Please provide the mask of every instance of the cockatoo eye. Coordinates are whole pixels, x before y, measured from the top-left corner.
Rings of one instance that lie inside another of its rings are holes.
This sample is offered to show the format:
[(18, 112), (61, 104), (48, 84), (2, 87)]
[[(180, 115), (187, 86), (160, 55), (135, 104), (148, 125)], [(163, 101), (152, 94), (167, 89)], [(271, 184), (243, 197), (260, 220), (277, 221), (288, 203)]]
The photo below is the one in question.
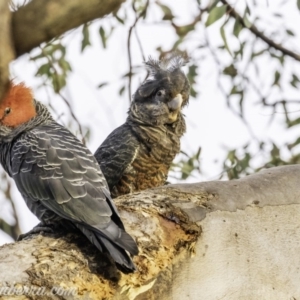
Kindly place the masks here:
[(165, 95), (165, 91), (163, 90), (159, 90), (156, 95), (159, 97), (161, 97), (161, 96)]
[(9, 107), (5, 108), (5, 112), (4, 110), (5, 114), (6, 115), (7, 115), (11, 112), (11, 108)]

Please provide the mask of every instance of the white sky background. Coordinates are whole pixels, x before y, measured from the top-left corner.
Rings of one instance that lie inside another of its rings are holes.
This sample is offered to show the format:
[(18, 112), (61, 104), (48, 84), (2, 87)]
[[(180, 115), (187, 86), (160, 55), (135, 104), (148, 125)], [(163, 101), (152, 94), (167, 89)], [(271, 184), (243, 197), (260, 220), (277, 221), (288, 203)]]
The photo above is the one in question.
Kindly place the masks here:
[[(103, 49), (98, 31), (101, 24), (107, 30), (112, 23), (118, 24), (109, 17), (93, 23), (90, 28), (92, 46), (85, 49), (84, 53), (80, 52), (82, 36), (81, 30), (74, 30), (63, 39), (64, 45), (68, 45), (67, 52), (67, 59), (71, 64), (73, 70), (68, 79), (67, 86), (63, 91), (64, 96), (70, 101), (77, 117), (82, 125), (91, 128), (91, 137), (86, 145), (94, 152), (110, 132), (125, 121), (129, 104), (127, 89), (123, 95), (119, 97), (118, 92), (122, 85), (121, 76), (128, 72), (127, 43), (128, 26), (118, 25), (107, 43), (107, 50)], [(194, 177), (188, 178), (187, 182), (214, 180), (218, 178), (222, 169), (222, 162), (226, 154), (226, 150), (241, 147), (251, 139), (249, 131), (243, 124), (227, 107), (223, 96), (216, 86), (217, 68), (210, 55), (203, 58), (195, 48), (204, 42), (204, 31), (200, 25), (196, 31), (189, 37), (184, 45), (189, 49), (192, 59), (201, 62), (199, 68), (196, 89), (199, 93), (197, 99), (191, 98), (189, 106), (185, 109), (187, 128), (187, 132), (182, 140), (182, 151), (192, 154), (201, 146), (201, 161), (202, 175), (195, 173)], [(254, 104), (260, 99), (253, 92), (253, 99), (248, 95), (245, 108), (247, 118), (255, 135), (262, 140), (272, 139), (280, 145), (293, 140), (297, 133), (297, 128), (285, 132), (283, 124), (285, 115), (278, 113), (274, 122), (269, 125), (271, 110)], [(68, 125), (69, 118), (68, 111), (59, 96), (55, 96), (50, 89), (46, 92), (44, 88), (39, 88), (41, 81), (34, 76), (37, 69), (36, 64), (28, 59), (40, 51), (35, 50), (28, 54), (24, 55), (11, 64), (12, 75), (18, 81), (23, 81), (34, 90), (36, 98), (46, 104), (49, 103), (49, 94), (51, 99), (51, 103), (62, 116), (61, 120), (63, 124)], [(162, 14), (158, 8), (150, 11), (146, 21), (139, 24), (137, 30), (142, 43), (146, 58), (150, 55), (156, 58), (157, 54), (156, 48), (160, 46), (165, 50), (170, 49), (174, 42), (176, 37), (172, 27), (159, 22)], [(299, 11), (296, 7), (296, 1), (291, 1), (280, 8), (280, 13), (284, 15), (283, 20), (273, 18), (272, 13), (278, 11), (279, 0), (261, 1), (260, 9), (254, 11), (267, 22), (261, 23), (267, 36), (274, 28), (274, 23), (279, 33), (278, 42), (281, 42), (280, 33), (283, 28), (282, 24), (299, 31), (300, 25)], [(183, 25), (189, 23), (197, 12), (196, 1), (192, 0), (180, 1), (165, 0), (163, 3), (168, 5), (174, 9), (175, 21), (177, 25)], [(19, 215), (21, 228), (25, 232), (31, 229), (38, 221), (27, 208), (25, 203), (15, 188), (12, 196), (16, 202)], [(265, 55), (260, 60), (262, 73), (260, 75), (264, 82), (265, 86), (273, 82), (274, 67)], [(214, 47), (222, 44), (219, 29), (224, 19), (209, 27), (208, 37)], [(142, 66), (143, 60), (133, 33), (131, 47), (134, 66)], [(140, 67), (140, 73), (133, 79), (132, 92), (134, 92), (145, 77), (146, 72)], [(229, 47), (233, 49), (237, 46), (237, 39), (228, 31), (227, 38)], [(295, 99), (300, 98), (294, 89), (288, 87), (284, 92), (291, 98)], [(287, 41), (283, 44), (296, 52), (300, 52), (299, 45)], [(0, 208), (3, 216), (9, 215), (10, 207), (0, 202)], [(11, 241), (10, 236), (0, 233), (0, 244)], [(252, 71), (254, 80), (263, 92), (265, 87), (260, 85), (260, 78)], [(103, 82), (110, 82), (107, 86), (100, 89), (96, 87)], [(223, 55), (222, 62), (225, 66), (230, 57)], [(266, 45), (262, 42), (258, 42), (256, 48), (261, 49)], [(271, 96), (278, 101), (280, 92)], [(285, 64), (285, 68), (294, 68), (294, 64)], [(240, 35), (251, 36), (245, 29)], [(263, 161), (263, 157), (258, 156), (256, 162)], [(299, 116), (299, 112), (295, 111), (293, 117)], [(76, 126), (70, 129), (76, 134)], [(256, 15), (250, 15), (251, 21)], [(132, 21), (126, 23), (132, 24), (134, 20), (132, 15)], [(174, 183), (176, 179), (169, 180)], [(229, 84), (224, 88), (230, 88)], [(254, 153), (258, 150), (253, 148)]]

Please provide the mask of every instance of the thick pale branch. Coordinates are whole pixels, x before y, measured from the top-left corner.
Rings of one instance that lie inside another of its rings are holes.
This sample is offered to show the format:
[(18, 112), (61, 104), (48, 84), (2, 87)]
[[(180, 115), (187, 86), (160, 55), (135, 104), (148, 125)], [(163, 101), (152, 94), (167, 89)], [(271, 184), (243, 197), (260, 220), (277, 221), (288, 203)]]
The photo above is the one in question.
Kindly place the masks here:
[(253, 34), (262, 40), (266, 43), (271, 47), (282, 52), (284, 54), (293, 58), (298, 61), (300, 61), (300, 55), (288, 49), (277, 43), (276, 43), (265, 35), (253, 24), (249, 27), (246, 24), (244, 20), (226, 0), (221, 0), (221, 2), (227, 5), (229, 15), (238, 21), (244, 28), (248, 28)]
[(13, 15), (12, 19), (14, 43), (17, 56), (19, 56), (31, 50), (39, 45), (43, 42), (46, 42), (64, 33), (69, 30), (77, 27), (85, 23), (101, 17), (117, 10), (124, 1), (125, 0), (107, 0), (103, 1), (99, 0), (42, 0), (33, 0), (25, 6), (19, 8)]
[(11, 26), (10, 27), (11, 21), (11, 13), (8, 5), (8, 1), (4, 0), (0, 0), (0, 46), (0, 102), (8, 87), (9, 75), (9, 64), (14, 58), (14, 53), (12, 45)]
[[(299, 186), (300, 166), (285, 166), (266, 170), (239, 180), (170, 185), (120, 197), (115, 200), (127, 230), (137, 241), (140, 251), (139, 255), (133, 258), (138, 270), (135, 274), (126, 275), (119, 273), (107, 257), (101, 254), (82, 237), (69, 235), (63, 237), (35, 236), (28, 240), (12, 244), (5, 245), (0, 248), (0, 269), (7, 272), (0, 272), (0, 284), (9, 288), (12, 293), (9, 299), (40, 299), (39, 296), (17, 296), (12, 287), (43, 287), (47, 292), (60, 287), (62, 292), (75, 291), (76, 297), (48, 295), (50, 299), (173, 299), (199, 299), (199, 295), (205, 299), (276, 299), (276, 295), (287, 295), (298, 298), (299, 294), (297, 288), (300, 277), (297, 269), (299, 245), (296, 239), (300, 231), (298, 217), (300, 209), (300, 191)], [(294, 280), (290, 280), (284, 276), (293, 276)], [(282, 251), (284, 255), (279, 256), (278, 251)], [(279, 285), (280, 280), (284, 283), (283, 287)], [(15, 298), (10, 298), (14, 292)], [(270, 249), (270, 244), (275, 250)]]

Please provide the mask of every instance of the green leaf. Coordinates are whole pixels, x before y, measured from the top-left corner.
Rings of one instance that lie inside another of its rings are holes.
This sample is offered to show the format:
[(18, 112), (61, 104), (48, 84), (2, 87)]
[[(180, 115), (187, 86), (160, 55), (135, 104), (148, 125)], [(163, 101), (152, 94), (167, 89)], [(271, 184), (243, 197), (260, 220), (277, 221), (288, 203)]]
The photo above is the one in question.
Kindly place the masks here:
[(232, 54), (228, 46), (228, 45), (225, 33), (224, 27), (225, 23), (220, 29), (220, 32), (222, 39), (224, 43), (225, 48), (229, 53), (232, 57)]
[(196, 78), (198, 74), (197, 71), (198, 66), (196, 65), (191, 65), (190, 67), (189, 65), (187, 76), (191, 86), (190, 93), (190, 94), (192, 97), (196, 97), (198, 93), (197, 92), (194, 88), (194, 86), (196, 82)]
[(135, 72), (131, 71), (132, 72), (128, 72), (122, 76), (122, 78), (126, 78), (131, 77), (135, 75)]
[(243, 17), (243, 20), (246, 27), (249, 28), (253, 25), (252, 24), (248, 19), (247, 15), (250, 15), (250, 11), (248, 6), (246, 6)]
[(271, 153), (270, 151), (272, 157), (279, 157), (280, 155), (280, 149), (275, 145), (277, 144), (273, 143), (273, 147), (271, 151)]
[(276, 70), (275, 74), (274, 75), (274, 81), (272, 85), (276, 85), (280, 86), (280, 83), (279, 83), (281, 75), (279, 71)]
[(106, 42), (107, 40), (105, 31), (102, 26), (101, 26), (99, 30), (100, 35), (103, 47), (104, 48), (106, 48)]
[(234, 85), (231, 90), (230, 93), (230, 95), (242, 95), (243, 91), (239, 89), (238, 88), (236, 85)]
[(120, 96), (124, 93), (125, 89), (125, 86), (121, 87), (121, 89), (119, 90), (119, 94)]
[(208, 12), (210, 12), (213, 8), (217, 6), (217, 4), (221, 1), (219, 0), (214, 0), (210, 1), (208, 9)]
[(300, 11), (300, 0), (297, 0), (297, 6)]
[(245, 14), (251, 15), (251, 13), (250, 9), (248, 5), (246, 5), (245, 12)]
[(162, 20), (173, 20), (174, 18), (174, 16), (171, 9), (167, 6), (159, 3), (157, 3), (160, 7), (162, 10), (164, 14), (164, 16)]
[(193, 157), (193, 158), (198, 160), (200, 156), (202, 149), (200, 146), (197, 151)]
[(224, 68), (223, 73), (223, 74), (228, 75), (231, 77), (235, 77), (237, 74), (238, 73), (237, 70), (233, 64), (229, 65), (229, 66)]
[(298, 137), (295, 142), (291, 143), (290, 142), (287, 146), (289, 150), (290, 150), (296, 146), (300, 144), (300, 137)]
[(120, 23), (124, 25), (124, 20), (120, 18), (117, 14), (114, 15), (115, 17), (118, 21)]
[(48, 44), (43, 48), (43, 52), (47, 54), (48, 55), (52, 56), (53, 53), (58, 50), (57, 44)]
[(81, 44), (81, 52), (83, 52), (86, 47), (90, 45), (91, 45), (89, 35), (89, 26), (86, 24), (85, 23), (82, 30), (83, 38)]
[(279, 56), (273, 53), (270, 53), (271, 57), (278, 59), (282, 66), (283, 64), (284, 66), (284, 58), (285, 58), (284, 54), (283, 54)]
[(61, 67), (65, 74), (66, 73), (69, 71), (72, 71), (71, 65), (70, 65), (68, 61), (67, 61), (63, 58), (62, 58), (58, 60), (58, 63), (60, 67)]
[(249, 28), (253, 25), (252, 24), (248, 19), (246, 15), (243, 17), (243, 19), (244, 23), (247, 28)]
[(234, 36), (238, 37), (240, 33), (243, 28), (243, 26), (239, 20), (237, 19), (236, 18), (234, 25), (233, 32)]
[(300, 118), (297, 118), (291, 121), (289, 120), (287, 124), (288, 128), (292, 127), (296, 125), (299, 125), (300, 123)]
[(268, 50), (265, 49), (257, 52), (253, 52), (251, 55), (251, 60), (255, 57), (262, 55), (262, 54)]
[(195, 29), (195, 24), (189, 24), (185, 26), (178, 26), (175, 28), (176, 32), (177, 35), (182, 38), (187, 35), (187, 34)]
[(228, 159), (232, 162), (234, 162), (236, 158), (236, 150), (232, 150), (230, 151), (229, 151), (227, 155), (227, 159)]
[(65, 75), (59, 74), (57, 75), (56, 75), (52, 77), (52, 81), (53, 87), (55, 92), (58, 93), (66, 84), (66, 79)]
[(193, 64), (194, 65), (189, 66), (188, 74), (187, 75), (190, 82), (195, 83), (195, 78), (198, 74), (197, 72), (198, 66)]
[(98, 86), (99, 89), (109, 84), (107, 83), (109, 82), (102, 82), (104, 83), (100, 83)]
[(210, 10), (212, 11), (210, 11), (206, 22), (205, 25), (207, 27), (209, 26), (221, 18), (226, 12), (227, 7), (226, 5), (222, 5), (222, 6), (215, 7)]
[(173, 163), (172, 165), (172, 169), (174, 169), (174, 167), (180, 169), (177, 171), (181, 172), (181, 179), (185, 179), (192, 175), (193, 171), (197, 169), (200, 174), (200, 161), (201, 147), (199, 147), (197, 151), (194, 155), (191, 155), (191, 156), (186, 153), (182, 151), (179, 152), (185, 156), (186, 157), (182, 159), (177, 163)]
[(44, 58), (45, 56), (43, 52), (41, 52), (41, 53), (37, 55), (30, 58), (30, 60), (37, 60), (41, 58)]
[(242, 90), (241, 89), (240, 96), (239, 104), (240, 108), (240, 112), (243, 117), (244, 114), (244, 105), (243, 107), (244, 99), (244, 91)]
[(286, 33), (291, 36), (295, 36), (294, 32), (288, 29), (286, 29)]
[(243, 58), (244, 50), (244, 48), (246, 44), (246, 42), (242, 42), (241, 44), (240, 42), (240, 48), (236, 51), (234, 51), (234, 56), (235, 60), (240, 54), (241, 58)]
[(50, 74), (50, 68), (51, 68), (50, 64), (46, 63), (48, 64), (45, 64), (41, 66), (40, 66), (35, 75), (37, 76), (48, 75)]
[(292, 74), (292, 81), (291, 79), (290, 83), (294, 88), (298, 88), (298, 84), (300, 81), (298, 77), (296, 76), (298, 75)]

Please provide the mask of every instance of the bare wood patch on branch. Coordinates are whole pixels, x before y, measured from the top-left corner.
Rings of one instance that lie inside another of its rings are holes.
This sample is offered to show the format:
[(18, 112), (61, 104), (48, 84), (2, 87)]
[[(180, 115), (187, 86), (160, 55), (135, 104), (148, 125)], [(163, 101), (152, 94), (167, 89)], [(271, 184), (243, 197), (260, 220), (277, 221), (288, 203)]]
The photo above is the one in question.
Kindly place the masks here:
[[(138, 270), (135, 274), (125, 275), (121, 274), (107, 256), (100, 253), (83, 237), (72, 234), (58, 237), (37, 235), (28, 240), (0, 247), (0, 269), (11, 271), (0, 273), (0, 282), (10, 286), (15, 284), (37, 286), (45, 286), (49, 292), (53, 286), (60, 286), (66, 288), (76, 287), (77, 294), (76, 299), (157, 299), (158, 294), (162, 300), (169, 293), (172, 288), (174, 272), (183, 265), (193, 263), (193, 257), (203, 254), (195, 252), (202, 240), (201, 225), (207, 214), (216, 211), (238, 212), (249, 207), (281, 206), (300, 203), (299, 181), (300, 171), (300, 166), (296, 165), (268, 169), (253, 175), (238, 180), (169, 185), (133, 194), (120, 197), (115, 200), (127, 230), (137, 241), (141, 253), (133, 259)], [(66, 297), (57, 297), (53, 295), (50, 299), (70, 299)], [(29, 299), (16, 296), (9, 299)]]

